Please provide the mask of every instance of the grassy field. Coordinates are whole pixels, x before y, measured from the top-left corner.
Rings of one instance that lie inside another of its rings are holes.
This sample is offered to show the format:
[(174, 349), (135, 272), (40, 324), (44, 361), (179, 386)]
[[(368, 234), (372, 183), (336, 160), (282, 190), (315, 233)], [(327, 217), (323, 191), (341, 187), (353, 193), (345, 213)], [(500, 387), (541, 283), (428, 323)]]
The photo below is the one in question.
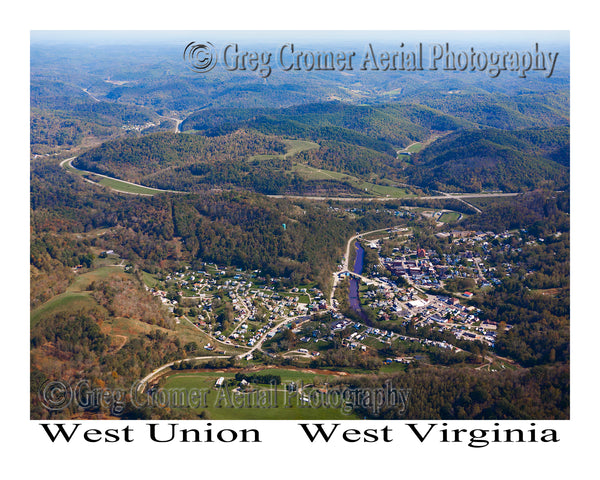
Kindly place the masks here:
[(127, 193), (143, 195), (153, 195), (161, 192), (162, 191), (150, 188), (139, 185), (133, 185), (116, 179), (103, 177), (96, 177), (100, 179), (97, 183), (117, 191)]
[(90, 296), (90, 292), (86, 290), (93, 281), (107, 278), (112, 275), (117, 275), (121, 276), (125, 275), (122, 268), (118, 267), (102, 267), (97, 269), (78, 275), (73, 282), (64, 293), (54, 296), (43, 304), (30, 312), (30, 325), (34, 326), (43, 318), (56, 313), (74, 311), (82, 307), (91, 306), (96, 305), (96, 301)]
[(449, 223), (456, 222), (460, 216), (460, 212), (445, 212), (440, 216), (439, 220), (440, 222)]
[[(355, 415), (344, 414), (339, 406), (335, 408), (312, 405), (303, 407), (299, 396), (288, 396), (284, 391), (284, 385), (293, 382), (300, 386), (301, 382), (305, 385), (304, 394), (316, 391), (307, 385), (317, 382), (322, 385), (334, 376), (303, 370), (266, 369), (261, 371), (253, 371), (248, 373), (266, 373), (281, 376), (282, 385), (277, 386), (277, 394), (273, 390), (273, 386), (267, 385), (254, 385), (255, 391), (263, 393), (245, 394), (246, 406), (239, 408), (232, 407), (229, 399), (236, 395), (233, 391), (237, 384), (230, 387), (218, 389), (214, 387), (216, 380), (220, 377), (224, 377), (226, 381), (235, 377), (235, 372), (225, 371), (175, 373), (168, 376), (161, 388), (165, 390), (183, 389), (188, 391), (195, 389), (207, 392), (205, 405), (194, 409), (199, 413), (203, 411), (207, 412), (210, 419), (286, 420), (319, 419), (327, 420), (348, 419), (357, 419)], [(258, 395), (269, 396), (267, 402), (261, 403), (258, 399)], [(242, 399), (242, 394), (236, 398)]]
[(288, 150), (284, 156), (284, 158), (294, 155), (301, 152), (316, 149), (320, 147), (317, 143), (309, 141), (299, 140), (284, 140)]
[[(181, 340), (183, 344), (190, 342), (195, 342), (200, 347), (198, 351), (192, 352), (190, 356), (194, 356), (217, 355), (216, 351), (224, 351), (229, 355), (238, 355), (250, 349), (247, 346), (236, 348), (232, 345), (222, 343), (214, 340), (204, 332), (195, 327), (183, 318), (181, 318), (180, 323), (176, 325), (175, 330), (176, 334)], [(202, 348), (209, 343), (216, 348), (212, 351)]]
[(388, 185), (379, 185), (365, 181), (354, 176), (338, 172), (324, 170), (301, 164), (295, 164), (292, 170), (305, 180), (335, 180), (349, 183), (356, 188), (367, 194), (378, 196), (397, 198), (411, 196), (411, 193), (405, 188)]
[(160, 193), (160, 190), (150, 188), (139, 185), (133, 185), (117, 179), (103, 177), (92, 173), (79, 170), (72, 166), (68, 162), (63, 164), (63, 167), (70, 172), (81, 176), (100, 185), (102, 185), (120, 192), (133, 194), (152, 195)]
[(420, 142), (417, 142), (413, 144), (406, 148), (406, 151), (410, 153), (416, 153), (420, 151), (424, 148), (424, 144)]
[(143, 277), (144, 284), (151, 288), (154, 288), (160, 285), (160, 281), (156, 278), (156, 276), (145, 271), (141, 271), (142, 279)]
[(30, 323), (31, 327), (35, 326), (41, 319), (47, 317), (52, 314), (71, 311), (75, 311), (82, 307), (92, 306), (96, 304), (95, 300), (89, 296), (89, 292), (78, 293), (72, 292), (65, 292), (52, 298), (32, 311), (30, 314)]
[(82, 292), (86, 291), (92, 282), (105, 279), (111, 276), (117, 276), (124, 277), (128, 274), (125, 274), (122, 267), (112, 266), (104, 266), (78, 275), (71, 285), (67, 288), (67, 292)]
[[(107, 187), (119, 192), (131, 194), (144, 195), (154, 195), (163, 191), (156, 189), (139, 185), (134, 185), (115, 178), (109, 178), (93, 174), (94, 173), (79, 170), (72, 166), (68, 162), (62, 165), (67, 171), (81, 176), (100, 185)], [(273, 158), (286, 158), (294, 155), (300, 152), (319, 148), (318, 144), (313, 142), (301, 140), (293, 140), (283, 140), (287, 148), (287, 152), (282, 155), (256, 155), (251, 157), (251, 159), (259, 160)]]
[[(425, 144), (421, 142), (415, 142), (407, 147), (400, 150), (399, 149), (399, 154), (404, 154), (408, 153), (411, 154), (416, 153), (422, 150), (425, 146)], [(410, 157), (402, 155), (399, 156), (405, 156), (405, 159), (410, 159)]]
[(274, 158), (283, 159), (287, 158), (301, 152), (316, 149), (320, 147), (317, 143), (309, 141), (299, 140), (295, 140), (287, 139), (282, 141), (286, 146), (287, 150), (285, 154), (280, 154), (254, 155), (250, 157), (250, 160), (265, 160)]

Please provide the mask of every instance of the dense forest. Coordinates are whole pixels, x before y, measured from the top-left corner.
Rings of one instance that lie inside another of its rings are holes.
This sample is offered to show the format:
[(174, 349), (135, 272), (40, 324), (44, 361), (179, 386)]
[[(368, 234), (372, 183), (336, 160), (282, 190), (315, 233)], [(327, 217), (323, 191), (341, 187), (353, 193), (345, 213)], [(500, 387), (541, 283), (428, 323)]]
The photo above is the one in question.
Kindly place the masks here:
[(357, 409), (365, 418), (390, 419), (405, 419), (482, 420), (569, 419), (569, 367), (562, 365), (550, 367), (536, 367), (530, 370), (505, 371), (500, 375), (481, 370), (426, 367), (409, 368), (407, 372), (375, 376), (366, 376), (354, 377), (349, 383), (346, 379), (337, 381), (358, 388), (381, 388), (388, 380), (394, 388), (410, 390), (407, 409), (401, 404), (384, 406), (380, 411), (374, 412), (367, 408)]
[(195, 130), (208, 135), (221, 134), (241, 128), (249, 128), (266, 134), (287, 135), (299, 138), (322, 139), (350, 143), (390, 154), (395, 152), (394, 147), (406, 146), (413, 141), (422, 140), (428, 137), (431, 131), (448, 131), (472, 126), (472, 124), (427, 107), (416, 105), (387, 104), (375, 106), (359, 106), (337, 102), (326, 102), (279, 109), (250, 109), (204, 110), (187, 118), (182, 125), (182, 131)]
[[(74, 163), (79, 168), (158, 188), (185, 191), (196, 191), (218, 188), (239, 188), (266, 194), (304, 193), (316, 187), (294, 172), (294, 165), (307, 165), (324, 170), (346, 173), (361, 178), (389, 179), (414, 185), (429, 190), (478, 192), (484, 190), (520, 191), (540, 188), (565, 189), (569, 179), (569, 128), (565, 126), (511, 131), (494, 129), (473, 129), (474, 125), (423, 106), (389, 104), (377, 106), (360, 106), (330, 102), (275, 110), (205, 110), (187, 118), (180, 128), (195, 135), (163, 133), (109, 142), (78, 157)], [(437, 132), (446, 133), (414, 155), (397, 158), (396, 149), (417, 141), (424, 141)], [(296, 152), (288, 157), (282, 137), (315, 141), (320, 148)], [(343, 182), (332, 178), (329, 182), (332, 189), (344, 189)]]
[(569, 127), (558, 127), (552, 129), (511, 131), (493, 130), (464, 131), (452, 134), (439, 139), (411, 158), (412, 163), (405, 172), (412, 183), (425, 187), (448, 191), (471, 191), (492, 190), (513, 191), (528, 190), (541, 187), (563, 189), (569, 184)]
[[(194, 195), (135, 197), (109, 193), (100, 188), (91, 188), (76, 176), (68, 175), (58, 166), (40, 162), (33, 164), (31, 183), (32, 227), (32, 266), (57, 276), (62, 268), (81, 264), (89, 253), (89, 246), (63, 233), (110, 227), (110, 231), (92, 241), (94, 246), (120, 250), (121, 256), (150, 270), (179, 261), (208, 261), (250, 269), (260, 269), (272, 275), (288, 277), (296, 281), (316, 281), (326, 290), (336, 261), (340, 258), (347, 237), (354, 231), (384, 226), (389, 219), (388, 215), (371, 205), (361, 217), (351, 219), (332, 210), (325, 204), (306, 202), (296, 205), (285, 199), (269, 199), (257, 194), (238, 192), (205, 192)], [(32, 285), (32, 302), (36, 304), (48, 297), (47, 288), (54, 292), (60, 288), (47, 286), (47, 277), (40, 276)], [(65, 282), (70, 273), (65, 269)]]

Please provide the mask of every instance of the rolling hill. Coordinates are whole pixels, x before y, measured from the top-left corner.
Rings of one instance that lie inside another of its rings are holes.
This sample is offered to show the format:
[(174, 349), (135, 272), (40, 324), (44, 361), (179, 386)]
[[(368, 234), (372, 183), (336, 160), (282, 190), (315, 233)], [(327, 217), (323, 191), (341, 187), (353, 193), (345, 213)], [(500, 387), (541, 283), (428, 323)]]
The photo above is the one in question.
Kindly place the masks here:
[(569, 127), (558, 127), (549, 129), (533, 129), (514, 131), (491, 129), (457, 132), (439, 139), (417, 154), (411, 156), (412, 164), (405, 169), (410, 182), (423, 187), (448, 191), (472, 191), (489, 190), (520, 191), (543, 187), (559, 189), (567, 187), (569, 180)]

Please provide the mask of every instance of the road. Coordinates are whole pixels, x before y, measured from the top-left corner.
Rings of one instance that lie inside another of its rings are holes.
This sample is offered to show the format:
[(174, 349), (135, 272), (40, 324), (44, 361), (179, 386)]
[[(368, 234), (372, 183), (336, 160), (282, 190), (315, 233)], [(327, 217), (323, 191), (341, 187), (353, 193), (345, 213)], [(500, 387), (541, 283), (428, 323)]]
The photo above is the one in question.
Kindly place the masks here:
[(97, 102), (101, 102), (102, 101), (90, 93), (87, 89), (82, 88), (83, 93), (84, 92), (94, 100)]
[[(189, 192), (162, 189), (153, 187), (149, 187), (138, 184), (102, 174), (94, 172), (81, 170), (77, 168), (72, 165), (73, 160), (77, 158), (76, 156), (65, 159), (58, 165), (64, 168), (64, 164), (68, 162), (68, 166), (73, 169), (77, 171), (82, 173), (86, 173), (105, 178), (118, 181), (133, 186), (155, 190), (158, 192), (172, 193), (183, 194), (188, 194)], [(128, 192), (109, 187), (112, 190), (121, 193), (126, 193), (136, 195), (147, 196), (151, 196), (154, 194), (148, 194)], [(93, 184), (97, 184), (97, 183), (85, 178), (83, 179)]]
[[(225, 342), (227, 341), (222, 341), (216, 338), (209, 333), (201, 329), (190, 320), (186, 317), (188, 316), (183, 315), (182, 318), (183, 318), (188, 322), (189, 322), (191, 326), (195, 328), (202, 333), (207, 336), (215, 342), (221, 343), (222, 344), (227, 347), (234, 347), (234, 344), (230, 343)], [(239, 346), (238, 344), (238, 348), (245, 348), (247, 347)]]
[[(300, 318), (305, 318), (303, 317), (286, 317), (273, 327), (261, 337), (253, 347), (248, 351), (241, 354), (236, 357), (240, 358), (244, 358), (251, 354), (256, 350), (259, 349), (267, 338), (269, 333), (275, 333), (283, 324), (291, 322), (296, 321)], [(303, 321), (307, 321), (306, 319)], [(300, 322), (300, 324), (304, 322)]]
[[(348, 240), (344, 260), (342, 265), (342, 269), (338, 271), (333, 273), (334, 280), (333, 281), (332, 289), (329, 300), (329, 306), (333, 306), (333, 300), (336, 288), (339, 281), (340, 275), (346, 272), (354, 273), (349, 270), (349, 265), (350, 251), (351, 247), (356, 239), (368, 235), (379, 232), (383, 232), (397, 228), (401, 227), (397, 225), (391, 227), (383, 228), (357, 234), (353, 236)], [(362, 279), (367, 280), (366, 277), (358, 275)], [(373, 281), (369, 280), (371, 282)]]
[[(461, 201), (481, 214), (481, 210), (464, 200), (470, 198), (481, 198), (504, 197), (516, 196), (521, 194), (520, 191), (515, 193), (476, 193), (454, 194), (446, 194), (431, 196), (418, 196), (404, 197), (408, 199), (427, 200), (443, 200), (452, 198)], [(402, 198), (384, 197), (335, 197), (313, 196), (289, 195), (267, 195), (267, 197), (284, 199), (283, 198), (299, 200), (326, 201), (361, 202), (385, 201), (398, 200), (402, 200)]]
[[(454, 194), (440, 192), (440, 196), (424, 196), (406, 197), (411, 199), (426, 200), (433, 200), (456, 199), (464, 203), (479, 213), (483, 212), (478, 208), (463, 199), (472, 198), (481, 198), (504, 197), (516, 196), (521, 193), (476, 193)], [(267, 197), (281, 199), (322, 201), (363, 202), (402, 200), (389, 197), (335, 197), (313, 196), (289, 195), (266, 195)], [(67, 161), (68, 166), (80, 172), (87, 173), (113, 180), (116, 180), (133, 186), (151, 189), (159, 192), (183, 194), (189, 194), (189, 192), (170, 190), (153, 187), (149, 187), (120, 179), (97, 173), (78, 169), (72, 166), (72, 162), (76, 157), (72, 157), (59, 162), (62, 168)], [(179, 126), (182, 121), (174, 118), (164, 117), (176, 121), (175, 132), (179, 133)], [(111, 187), (112, 190), (123, 193), (132, 193), (130, 192), (125, 192)], [(138, 195), (153, 195), (151, 194), (135, 194)], [(88, 180), (90, 183), (94, 183)]]
[(176, 363), (190, 361), (202, 360), (221, 359), (228, 359), (233, 356), (201, 356), (199, 357), (192, 357), (174, 361), (161, 366), (153, 371), (142, 379), (137, 383), (137, 391), (141, 392), (150, 380), (160, 373), (176, 364)]
[(161, 115), (159, 115), (159, 117), (164, 118), (168, 120), (171, 120), (175, 122), (175, 125), (173, 133), (181, 133), (181, 131), (179, 128), (183, 120), (178, 119), (173, 117), (168, 117)]

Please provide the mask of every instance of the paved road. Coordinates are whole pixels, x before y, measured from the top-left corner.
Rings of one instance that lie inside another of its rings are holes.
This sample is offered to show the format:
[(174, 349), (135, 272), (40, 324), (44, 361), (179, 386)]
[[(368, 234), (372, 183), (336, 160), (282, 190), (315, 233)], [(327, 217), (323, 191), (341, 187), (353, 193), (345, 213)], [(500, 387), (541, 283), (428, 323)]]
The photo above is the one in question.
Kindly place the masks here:
[[(226, 341), (222, 341), (216, 338), (209, 333), (201, 329), (190, 320), (186, 317), (188, 316), (183, 315), (182, 318), (183, 318), (188, 322), (189, 322), (191, 326), (195, 328), (202, 333), (207, 336), (215, 342), (221, 343), (222, 344), (227, 347), (231, 347), (235, 348), (235, 344), (231, 343), (232, 342), (228, 343)], [(239, 345), (238, 344), (238, 348), (248, 348), (243, 346)]]
[(159, 115), (159, 117), (174, 121), (175, 123), (175, 125), (173, 133), (181, 133), (181, 131), (179, 127), (183, 120), (178, 119), (173, 117), (168, 117), (161, 115)]
[[(353, 273), (349, 268), (350, 249), (356, 239), (374, 233), (378, 232), (382, 232), (396, 228), (401, 227), (397, 225), (390, 227), (384, 228), (356, 234), (349, 239), (347, 243), (347, 246), (343, 264), (342, 265), (342, 269), (338, 271), (333, 273), (334, 278), (333, 283), (332, 289), (329, 300), (329, 306), (333, 306), (333, 300), (335, 292), (339, 279), (340, 274), (347, 272)], [(359, 275), (360, 279), (368, 280), (372, 283), (373, 281)]]
[(102, 101), (90, 93), (87, 89), (82, 88), (83, 93), (84, 92), (94, 100), (97, 102), (101, 102)]
[[(479, 213), (481, 213), (480, 209), (464, 200), (468, 198), (507, 197), (519, 195), (521, 193), (476, 193), (452, 194), (440, 192), (440, 195), (434, 196), (422, 196), (406, 197), (406, 198), (422, 200), (436, 200), (454, 198), (464, 203)], [(335, 197), (313, 196), (289, 195), (266, 195), (271, 198), (322, 201), (326, 201), (330, 200), (334, 201), (351, 202), (368, 202), (397, 200), (396, 198), (388, 197)], [(80, 170), (72, 166), (72, 161), (77, 157), (72, 157), (61, 161), (60, 166), (68, 162), (69, 167), (84, 173), (88, 173), (109, 179), (119, 181), (134, 186), (151, 189), (160, 192), (183, 194), (188, 194), (189, 192), (170, 190), (153, 187), (149, 187), (98, 173)], [(179, 133), (179, 127), (181, 120), (170, 118), (176, 121), (175, 131)], [(153, 195), (151, 194), (136, 194), (139, 195)], [(113, 190), (121, 192), (122, 191), (112, 188)], [(126, 194), (132, 192), (122, 192)]]
[[(64, 168), (64, 164), (68, 162), (68, 166), (73, 169), (83, 173), (87, 173), (101, 177), (117, 181), (134, 186), (150, 189), (159, 192), (171, 193), (184, 194), (188, 194), (189, 192), (162, 189), (153, 187), (149, 187), (138, 184), (120, 179), (101, 174), (94, 172), (81, 170), (77, 168), (72, 165), (73, 160), (78, 157), (71, 157), (60, 162), (59, 166)], [(113, 190), (122, 193), (127, 193), (136, 195), (147, 196), (151, 196), (154, 194), (147, 194), (127, 192), (110, 187), (112, 191)], [(84, 179), (94, 184), (96, 183), (87, 179)]]
[(266, 195), (272, 198), (282, 198), (302, 200), (325, 201), (332, 200), (332, 201), (355, 202), (367, 202), (382, 201), (401, 200), (404, 198), (422, 200), (441, 200), (453, 198), (463, 202), (468, 205), (479, 213), (481, 213), (481, 210), (467, 202), (463, 199), (470, 198), (484, 198), (518, 196), (520, 192), (514, 193), (478, 193), (456, 194), (445, 194), (434, 196), (422, 196), (402, 197), (398, 198), (392, 197), (336, 197), (314, 196), (286, 195)]
[(150, 380), (163, 371), (169, 368), (175, 364), (184, 361), (207, 360), (215, 359), (219, 358), (226, 359), (233, 357), (231, 356), (218, 356), (209, 356), (191, 357), (179, 360), (174, 361), (166, 364), (156, 369), (139, 381), (137, 385), (137, 391), (141, 392)]
[(238, 355), (238, 358), (244, 358), (251, 354), (256, 350), (259, 349), (267, 338), (269, 333), (274, 333), (284, 324), (289, 322), (296, 321), (299, 319), (305, 317), (286, 317), (273, 327), (261, 337), (253, 347), (248, 351)]

